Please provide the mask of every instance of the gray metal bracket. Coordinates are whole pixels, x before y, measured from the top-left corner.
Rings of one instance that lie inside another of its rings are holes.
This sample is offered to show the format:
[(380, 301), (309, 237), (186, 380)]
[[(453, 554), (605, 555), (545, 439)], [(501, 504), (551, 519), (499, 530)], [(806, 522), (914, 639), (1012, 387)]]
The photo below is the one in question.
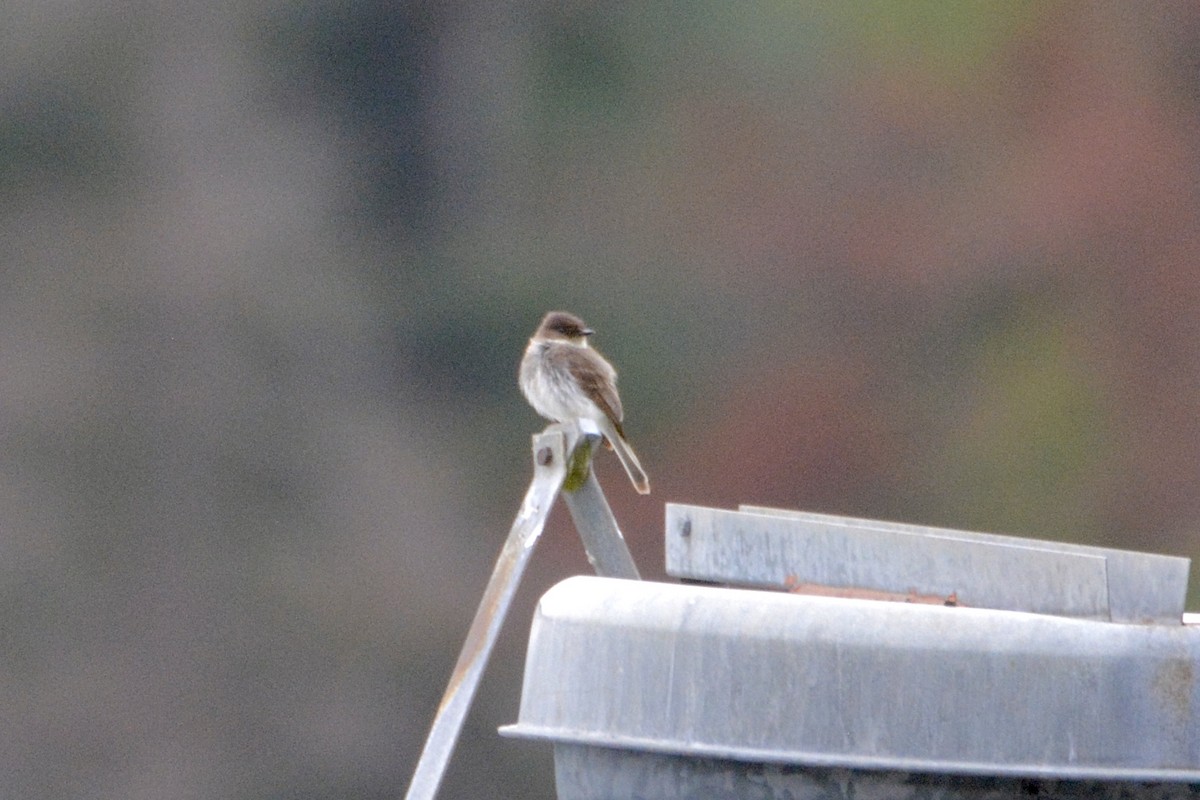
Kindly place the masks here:
[(1189, 568), (1189, 559), (996, 535), (749, 506), (732, 511), (668, 503), (666, 510), (666, 572), (677, 577), (811, 592), (831, 588), (854, 590), (862, 598), (874, 591), (912, 600), (942, 599), (948, 604), (1135, 623), (1180, 624)]
[(601, 434), (593, 426), (584, 431), (574, 423), (553, 424), (532, 438), (534, 476), (498, 558), (433, 721), (406, 796), (406, 800), (432, 800), (436, 794), (511, 602), (537, 541), (543, 531), (555, 498), (561, 491), (594, 570), (602, 577), (638, 579), (637, 569), (592, 470), (590, 461)]

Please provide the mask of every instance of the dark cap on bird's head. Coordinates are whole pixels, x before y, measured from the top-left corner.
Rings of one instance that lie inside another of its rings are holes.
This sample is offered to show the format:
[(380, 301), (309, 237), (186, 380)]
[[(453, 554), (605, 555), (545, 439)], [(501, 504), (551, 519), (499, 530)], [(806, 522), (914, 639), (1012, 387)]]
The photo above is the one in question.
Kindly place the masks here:
[(552, 311), (545, 315), (535, 335), (544, 338), (559, 338), (571, 341), (578, 341), (594, 333), (580, 318), (567, 312), (559, 311)]

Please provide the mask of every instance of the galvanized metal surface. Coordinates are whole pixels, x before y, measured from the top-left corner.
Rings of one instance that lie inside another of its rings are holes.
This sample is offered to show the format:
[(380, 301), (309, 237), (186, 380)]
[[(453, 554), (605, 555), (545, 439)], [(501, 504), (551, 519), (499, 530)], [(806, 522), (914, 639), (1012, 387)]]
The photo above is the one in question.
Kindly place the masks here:
[(1179, 624), (1184, 611), (1191, 559), (1181, 557), (1061, 542), (1028, 539), (1003, 535), (861, 519), (788, 510), (742, 505), (739, 510), (794, 519), (845, 525), (852, 528), (867, 527), (924, 535), (960, 538), (974, 541), (1021, 545), (1054, 552), (1100, 556), (1105, 559), (1111, 620), (1118, 622)]
[(588, 469), (586, 477), (578, 488), (573, 491), (563, 490), (562, 495), (585, 548), (589, 562), (597, 575), (616, 578), (639, 579), (639, 572), (592, 469)]
[(865, 800), (1056, 800), (1193, 800), (1200, 797), (1200, 786), (1183, 784), (1076, 781), (984, 777), (759, 764), (559, 743), (554, 749), (558, 800), (651, 800)]
[(503, 732), (564, 743), (746, 762), (946, 774), (1130, 782), (1200, 782), (1200, 629), (1182, 626), (1137, 626), (1021, 613), (579, 577), (560, 583), (541, 598), (531, 634), (519, 722)]
[(973, 532), (804, 512), (743, 505), (739, 509), (747, 512), (844, 525), (852, 528), (867, 527), (924, 535), (958, 538), (974, 541), (1021, 545), (1054, 552), (1100, 556), (1105, 559), (1111, 619), (1118, 622), (1179, 624), (1186, 599), (1190, 562), (1189, 558), (1069, 543), (1030, 539), (989, 533)]
[(1120, 621), (1181, 623), (1189, 560), (1157, 555), (808, 513), (752, 508), (738, 512), (668, 503), (666, 526), (667, 572), (678, 577), (794, 589), (810, 586), (836, 587), (951, 600), (961, 605)]
[(919, 534), (903, 531), (690, 506), (671, 504), (667, 505), (667, 572), (683, 577), (735, 581), (755, 585), (795, 588), (807, 585), (871, 590), (928, 597), (943, 597), (971, 607), (1028, 611), (1107, 620), (1109, 612), (1105, 559), (1097, 556), (1048, 551), (1029, 547)]

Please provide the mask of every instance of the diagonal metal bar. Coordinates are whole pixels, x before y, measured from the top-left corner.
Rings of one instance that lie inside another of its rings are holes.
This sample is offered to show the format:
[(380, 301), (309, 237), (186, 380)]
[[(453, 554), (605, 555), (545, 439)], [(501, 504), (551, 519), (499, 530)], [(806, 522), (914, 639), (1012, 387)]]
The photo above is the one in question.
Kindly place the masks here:
[(533, 437), (534, 477), (500, 554), (473, 621), (428, 736), (406, 796), (406, 800), (432, 800), (438, 789), (491, 652), (520, 580), (537, 540), (543, 530), (554, 500), (568, 474), (567, 454), (573, 452), (579, 439), (578, 429), (573, 426), (552, 425)]
[[(581, 484), (574, 488), (574, 481), (568, 481), (562, 495), (595, 573), (602, 577), (640, 579), (636, 565), (592, 469), (589, 468)], [(577, 453), (591, 447), (593, 440), (588, 439), (577, 448)]]

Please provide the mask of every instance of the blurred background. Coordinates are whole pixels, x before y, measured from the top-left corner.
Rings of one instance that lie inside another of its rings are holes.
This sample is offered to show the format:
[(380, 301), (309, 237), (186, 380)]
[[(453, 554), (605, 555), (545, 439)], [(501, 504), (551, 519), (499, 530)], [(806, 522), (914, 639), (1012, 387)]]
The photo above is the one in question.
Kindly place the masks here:
[[(600, 454), (598, 473), (645, 576), (662, 578), (663, 503), (677, 501), (729, 507), (744, 502), (1200, 556), (1200, 6), (1190, 0), (1131, 5), (1120, 2), (592, 3), (263, 0), (140, 3), (9, 1), (0, 35), (0, 736), (0, 796), (18, 798), (390, 798), (402, 796), (472, 613), (531, 474), (529, 436), (544, 427), (516, 390), (515, 363), (543, 311), (560, 307), (584, 316), (620, 372), (629, 430), (655, 490), (638, 498), (610, 454)], [(516, 720), (524, 645), (535, 599), (559, 578), (589, 570), (566, 514), (558, 509), (534, 558), (444, 785), (443, 798), (552, 798), (550, 747), (497, 737), (495, 727)]]

